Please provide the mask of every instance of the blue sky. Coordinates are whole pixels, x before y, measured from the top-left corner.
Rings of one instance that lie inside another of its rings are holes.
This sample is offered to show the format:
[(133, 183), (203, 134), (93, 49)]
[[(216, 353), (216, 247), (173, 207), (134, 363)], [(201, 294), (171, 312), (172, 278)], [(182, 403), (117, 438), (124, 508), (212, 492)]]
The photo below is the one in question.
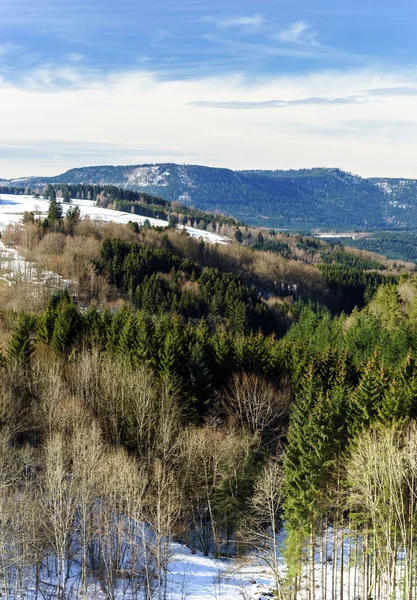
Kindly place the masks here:
[(168, 160), (244, 168), (279, 168), (313, 166), (337, 166), (366, 175), (417, 176), (416, 142), (417, 124), (414, 107), (417, 100), (417, 3), (410, 0), (277, 0), (209, 2), (198, 0), (110, 1), (106, 0), (0, 0), (0, 106), (0, 178), (38, 173), (51, 174), (77, 165), (107, 163), (134, 163)]

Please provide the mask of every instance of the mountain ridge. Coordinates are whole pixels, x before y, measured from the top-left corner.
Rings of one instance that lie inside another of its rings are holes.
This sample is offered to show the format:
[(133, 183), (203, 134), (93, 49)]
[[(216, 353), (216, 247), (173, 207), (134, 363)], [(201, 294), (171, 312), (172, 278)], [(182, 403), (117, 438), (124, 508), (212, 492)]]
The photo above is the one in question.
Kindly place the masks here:
[(365, 178), (334, 168), (317, 167), (312, 169), (286, 170), (242, 170), (172, 163), (145, 163), (136, 165), (103, 165), (74, 168), (54, 177), (26, 177), (15, 179), (0, 179), (0, 185), (34, 189), (50, 184), (113, 185), (162, 197), (167, 200), (176, 200), (203, 210), (225, 212), (249, 224), (292, 229), (400, 228), (417, 228), (417, 180), (404, 178)]

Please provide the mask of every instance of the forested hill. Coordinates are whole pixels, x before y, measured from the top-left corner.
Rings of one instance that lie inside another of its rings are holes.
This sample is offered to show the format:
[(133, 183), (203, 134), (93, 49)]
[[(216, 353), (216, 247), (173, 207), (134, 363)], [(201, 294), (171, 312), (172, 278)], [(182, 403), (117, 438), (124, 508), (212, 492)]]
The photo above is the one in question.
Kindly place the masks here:
[(110, 184), (159, 196), (167, 200), (178, 200), (183, 204), (210, 211), (218, 210), (231, 215), (249, 224), (298, 229), (313, 228), (329, 229), (417, 227), (417, 180), (383, 179), (365, 179), (334, 168), (322, 168), (284, 171), (280, 170), (272, 171), (259, 170), (239, 171), (209, 167), (166, 163), (167, 164), (126, 166), (102, 166), (73, 169), (55, 177), (43, 178), (31, 177), (1, 182), (4, 185), (34, 189), (49, 183), (75, 183)]

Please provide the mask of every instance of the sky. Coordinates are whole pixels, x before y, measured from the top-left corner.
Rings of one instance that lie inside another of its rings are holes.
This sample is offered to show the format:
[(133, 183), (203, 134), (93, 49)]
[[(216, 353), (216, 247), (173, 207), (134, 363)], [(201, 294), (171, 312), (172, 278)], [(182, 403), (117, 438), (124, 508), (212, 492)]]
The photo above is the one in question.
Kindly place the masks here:
[(274, 169), (322, 167), (337, 167), (364, 176), (417, 177), (417, 3), (413, 0), (211, 0), (71, 0), (0, 0), (0, 178), (57, 174), (74, 167), (104, 164), (135, 164), (161, 162), (200, 164), (238, 169)]

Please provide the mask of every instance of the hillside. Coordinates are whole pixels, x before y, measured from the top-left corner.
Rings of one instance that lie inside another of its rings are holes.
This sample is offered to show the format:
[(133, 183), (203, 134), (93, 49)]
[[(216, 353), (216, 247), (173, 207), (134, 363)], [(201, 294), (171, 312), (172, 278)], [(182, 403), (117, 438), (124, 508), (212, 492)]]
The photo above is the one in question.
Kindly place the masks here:
[[(411, 268), (356, 249), (343, 249), (306, 236), (241, 227), (206, 214), (194, 219), (204, 230), (167, 222), (109, 208), (116, 202), (131, 202), (135, 210), (167, 206), (157, 198), (109, 186), (61, 185), (44, 190), (48, 198), (1, 194), (0, 345), (0, 497), (3, 521), (0, 531), (1, 596), (10, 600), (45, 598), (133, 600), (239, 599), (317, 600), (348, 598), (353, 585), (362, 597), (370, 597), (369, 581), (363, 573), (363, 539), (378, 550), (369, 556), (369, 570), (382, 576), (381, 600), (402, 597), (404, 556), (412, 556), (417, 518), (417, 426), (417, 275)], [(386, 573), (384, 531), (399, 562)], [(229, 243), (213, 243), (217, 228), (229, 236)], [(341, 594), (333, 594), (330, 582), (340, 581)], [(332, 557), (321, 565), (321, 556)]]
[(335, 169), (322, 168), (284, 171), (241, 171), (192, 165), (159, 164), (153, 165), (119, 166), (101, 166), (72, 169), (58, 176), (45, 178), (31, 177), (12, 180), (1, 180), (2, 185), (35, 189), (49, 183), (63, 183), (74, 184), (83, 183), (110, 184), (159, 196), (167, 200), (177, 200), (186, 205), (191, 205), (199, 209), (227, 213), (249, 224), (279, 228), (308, 229), (314, 228), (327, 229), (417, 227), (417, 180), (367, 179)]

